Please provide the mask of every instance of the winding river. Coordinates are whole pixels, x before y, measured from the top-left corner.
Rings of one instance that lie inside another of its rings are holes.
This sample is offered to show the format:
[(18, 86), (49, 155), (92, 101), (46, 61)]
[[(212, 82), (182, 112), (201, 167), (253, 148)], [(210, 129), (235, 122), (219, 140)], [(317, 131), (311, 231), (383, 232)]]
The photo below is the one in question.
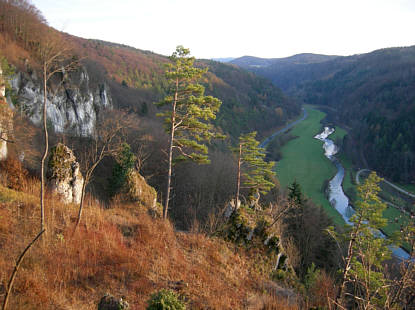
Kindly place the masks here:
[[(344, 168), (335, 156), (338, 151), (338, 148), (331, 139), (328, 139), (328, 136), (334, 132), (334, 128), (325, 127), (323, 132), (315, 136), (316, 139), (320, 140), (324, 143), (323, 148), (325, 152), (325, 156), (335, 165), (338, 170), (336, 174), (333, 178), (329, 183), (329, 200), (331, 205), (341, 214), (344, 219), (346, 223), (351, 224), (349, 220), (352, 215), (353, 215), (354, 211), (347, 197), (344, 193), (342, 187), (342, 183), (344, 176)], [(399, 247), (395, 246), (390, 247), (394, 256), (401, 259), (408, 259), (409, 255), (406, 251)], [(386, 236), (381, 232), (375, 232), (380, 234), (381, 237), (386, 238)]]

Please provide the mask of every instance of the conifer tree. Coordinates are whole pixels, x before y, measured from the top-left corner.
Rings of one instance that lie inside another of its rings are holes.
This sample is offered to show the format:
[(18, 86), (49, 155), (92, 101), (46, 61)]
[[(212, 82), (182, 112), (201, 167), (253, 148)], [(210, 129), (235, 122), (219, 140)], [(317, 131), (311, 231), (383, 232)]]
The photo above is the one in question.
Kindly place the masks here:
[(273, 170), (275, 162), (267, 162), (264, 160), (266, 155), (264, 148), (259, 147), (259, 141), (255, 140), (257, 132), (253, 132), (239, 136), (239, 144), (238, 148), (231, 149), (238, 154), (237, 187), (235, 201), (237, 208), (240, 193), (241, 175), (243, 179), (243, 187), (251, 189), (251, 193), (258, 194), (260, 193), (265, 194), (276, 185), (271, 181), (275, 177), (275, 173)]
[(163, 101), (156, 104), (160, 106), (168, 106), (168, 109), (158, 115), (164, 118), (165, 129), (169, 136), (168, 162), (167, 183), (165, 202), (163, 213), (163, 217), (167, 218), (170, 195), (172, 171), (173, 164), (182, 161), (189, 160), (199, 163), (209, 163), (207, 154), (208, 149), (205, 143), (216, 137), (222, 137), (214, 129), (209, 120), (216, 119), (216, 114), (219, 110), (221, 103), (219, 99), (209, 96), (204, 96), (204, 87), (197, 82), (208, 70), (194, 67), (194, 57), (190, 57), (190, 51), (182, 46), (178, 46), (170, 58), (172, 63), (168, 64), (167, 70), (165, 74), (170, 83), (169, 95), (165, 97)]
[(373, 171), (363, 184), (358, 187), (358, 199), (355, 209), (355, 214), (349, 219), (353, 225), (343, 237), (348, 241), (347, 253), (344, 259), (344, 265), (341, 280), (335, 302), (335, 308), (338, 309), (343, 302), (342, 300), (345, 293), (346, 282), (354, 283), (354, 293), (353, 297), (361, 309), (371, 309), (381, 305), (384, 301), (387, 286), (387, 280), (383, 272), (383, 262), (391, 256), (391, 250), (387, 247), (388, 241), (380, 236), (378, 230), (386, 225), (386, 221), (382, 216), (386, 206), (379, 198), (378, 195), (380, 188), (377, 184), (382, 180)]

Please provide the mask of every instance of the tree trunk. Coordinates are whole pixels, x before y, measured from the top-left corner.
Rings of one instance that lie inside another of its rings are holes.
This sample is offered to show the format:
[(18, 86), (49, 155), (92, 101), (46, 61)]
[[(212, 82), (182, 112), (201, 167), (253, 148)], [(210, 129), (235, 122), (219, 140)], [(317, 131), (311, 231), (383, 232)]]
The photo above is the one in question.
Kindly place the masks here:
[(90, 176), (86, 175), (82, 186), (81, 193), (81, 198), (80, 203), (77, 220), (74, 230), (74, 234), (77, 229), (80, 223), (82, 214), (84, 201), (86, 186), (89, 181), (89, 177)]
[(47, 118), (47, 84), (46, 86), (47, 80), (47, 69), (45, 63), (43, 66), (43, 89), (44, 93), (43, 108), (43, 118), (44, 136), (44, 140), (45, 140), (44, 144), (45, 148), (44, 149), (44, 153), (41, 160), (41, 184), (40, 201), (41, 221), (40, 230), (43, 231), (44, 229), (45, 215), (44, 217), (45, 211), (44, 201), (45, 189), (45, 162), (48, 152), (48, 141)]
[(351, 239), (348, 246), (348, 252), (347, 254), (345, 266), (343, 271), (342, 280), (337, 293), (335, 300), (334, 310), (337, 310), (338, 308), (339, 303), (342, 297), (344, 290), (346, 281), (350, 267), (351, 262), (353, 255), (353, 245), (358, 232), (359, 232), (361, 220), (359, 220), (351, 236)]
[(101, 151), (101, 155), (100, 155), (98, 160), (86, 171), (84, 180), (81, 191), (81, 199), (78, 214), (77, 221), (74, 230), (74, 234), (76, 230), (80, 223), (83, 209), (85, 195), (86, 187), (91, 179), (92, 176), (95, 169), (104, 157)]
[(239, 144), (239, 151), (238, 162), (237, 179), (236, 197), (235, 198), (235, 211), (238, 207), (238, 205), (240, 190), (240, 182), (241, 166), (241, 162), (242, 148), (242, 144)]
[(172, 170), (173, 148), (174, 141), (175, 127), (175, 120), (176, 106), (178, 98), (178, 79), (176, 79), (176, 89), (173, 103), (171, 119), (171, 131), (169, 145), (168, 169), (167, 180), (166, 195), (163, 216), (164, 219), (167, 219), (168, 210), (170, 195), (171, 178), (172, 174)]

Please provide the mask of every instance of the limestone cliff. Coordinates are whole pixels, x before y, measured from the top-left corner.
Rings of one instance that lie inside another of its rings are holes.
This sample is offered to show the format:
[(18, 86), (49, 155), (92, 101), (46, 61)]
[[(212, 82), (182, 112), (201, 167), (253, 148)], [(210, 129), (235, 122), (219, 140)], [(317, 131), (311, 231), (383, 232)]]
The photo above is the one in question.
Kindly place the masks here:
[[(47, 113), (48, 121), (54, 131), (59, 133), (64, 132), (76, 135), (85, 136), (90, 136), (94, 133), (97, 116), (102, 109), (112, 108), (112, 101), (108, 86), (104, 83), (95, 85), (92, 85), (88, 72), (83, 66), (76, 71), (64, 74), (56, 74), (49, 85), (49, 90), (47, 98)], [(20, 111), (25, 113), (33, 123), (39, 125), (42, 120), (42, 106), (44, 97), (42, 87), (42, 79), (34, 70), (27, 70), (27, 72), (20, 71), (11, 78), (10, 83), (17, 96), (16, 100), (14, 100), (15, 108)]]

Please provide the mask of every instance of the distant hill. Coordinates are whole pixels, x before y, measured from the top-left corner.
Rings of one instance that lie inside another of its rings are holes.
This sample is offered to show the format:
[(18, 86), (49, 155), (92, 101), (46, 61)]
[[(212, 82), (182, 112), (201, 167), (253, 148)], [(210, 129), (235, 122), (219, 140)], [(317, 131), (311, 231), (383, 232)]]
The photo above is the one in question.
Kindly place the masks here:
[(261, 58), (250, 56), (245, 56), (231, 60), (232, 63), (245, 68), (254, 67), (268, 67), (277, 65), (278, 66), (296, 65), (301, 64), (321, 63), (339, 57), (337, 56), (332, 56), (317, 54), (307, 53), (303, 53), (283, 58)]
[[(327, 56), (303, 58), (299, 55), (279, 60), (271, 59), (258, 61), (254, 58), (234, 60), (233, 62), (262, 76), (270, 79), (287, 93), (306, 103), (330, 107), (331, 117), (351, 128), (352, 137), (356, 140), (358, 150), (363, 152), (370, 167), (391, 178), (405, 182), (415, 182), (415, 46), (376, 50), (370, 53), (343, 57)], [(265, 66), (258, 66), (258, 64), (269, 64)], [(295, 61), (299, 56), (300, 61)]]
[(324, 71), (319, 69), (317, 73), (314, 68), (316, 64), (318, 65), (339, 58), (339, 56), (332, 56), (306, 53), (284, 58), (259, 58), (250, 56), (246, 56), (233, 60), (232, 63), (271, 80), (276, 85), (285, 91), (289, 92), (291, 88), (296, 86), (299, 83), (320, 77), (324, 75)]
[(236, 58), (234, 57), (227, 57), (223, 58), (213, 58), (210, 60), (221, 62), (226, 63), (230, 62)]

